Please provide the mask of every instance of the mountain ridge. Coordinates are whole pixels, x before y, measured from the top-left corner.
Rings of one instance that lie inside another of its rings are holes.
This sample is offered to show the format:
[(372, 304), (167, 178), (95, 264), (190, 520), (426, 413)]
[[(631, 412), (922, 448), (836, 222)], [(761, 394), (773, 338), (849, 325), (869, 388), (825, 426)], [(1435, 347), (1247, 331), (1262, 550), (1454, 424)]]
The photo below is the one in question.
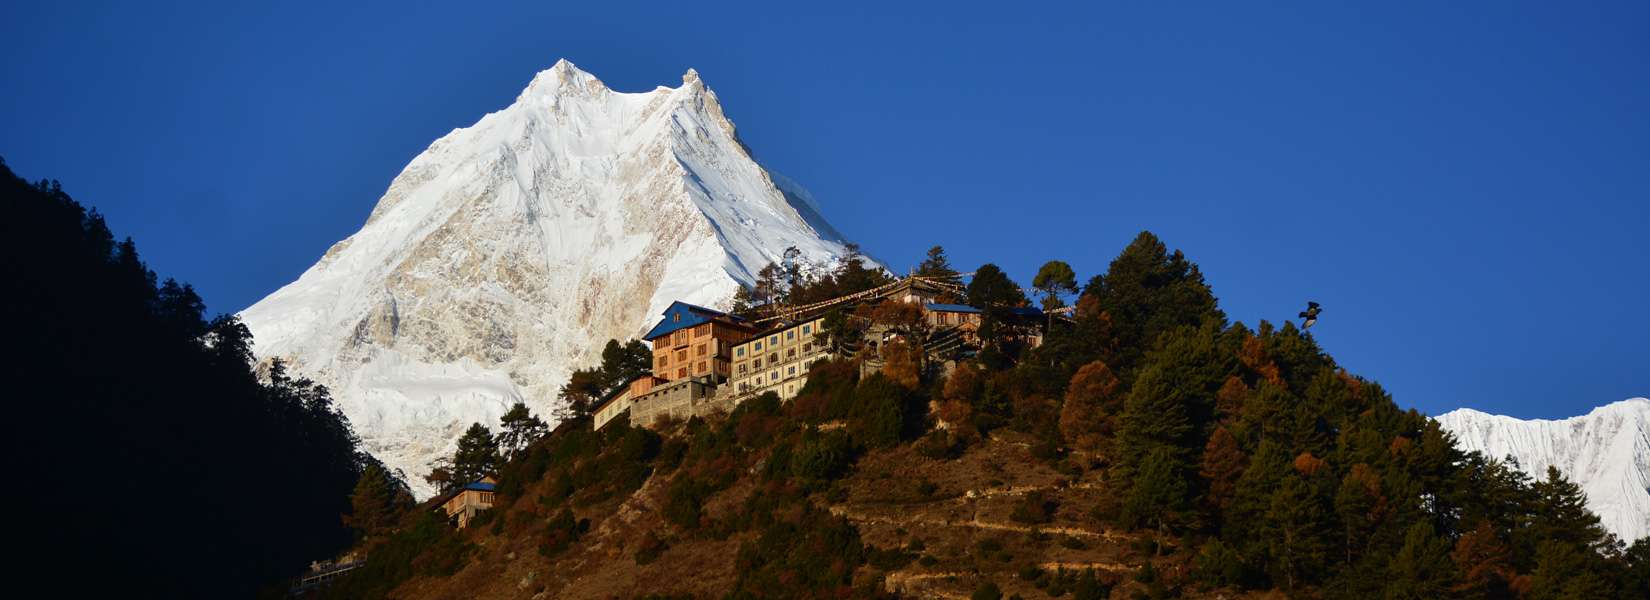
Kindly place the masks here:
[(1584, 415), (1555, 420), (1537, 419), (1526, 420), (1464, 408), (1437, 416), (1436, 421), (1453, 434), (1462, 450), (1481, 452), (1491, 459), (1514, 458), (1520, 469), (1538, 479), (1552, 465), (1583, 487), (1590, 508), (1599, 516), (1604, 527), (1628, 543), (1650, 535), (1650, 400), (1640, 396), (1596, 407)]
[(433, 493), (419, 478), (471, 422), (493, 425), (511, 403), (522, 401), (541, 414), (553, 413), (556, 390), (574, 368), (592, 363), (604, 341), (637, 337), (672, 300), (718, 307), (767, 263), (780, 261), (785, 248), (798, 247), (807, 265), (831, 265), (848, 252), (840, 233), (823, 219), (807, 190), (761, 165), (741, 140), (715, 94), (693, 69), (684, 74), (681, 85), (631, 93), (614, 91), (594, 76), (563, 59), (535, 76), (511, 104), (436, 139), (394, 178), (359, 231), (335, 244), (303, 275), (240, 313), (255, 335), (259, 360), (283, 359), (291, 371), (330, 386), (371, 452), (408, 474), (421, 496)]

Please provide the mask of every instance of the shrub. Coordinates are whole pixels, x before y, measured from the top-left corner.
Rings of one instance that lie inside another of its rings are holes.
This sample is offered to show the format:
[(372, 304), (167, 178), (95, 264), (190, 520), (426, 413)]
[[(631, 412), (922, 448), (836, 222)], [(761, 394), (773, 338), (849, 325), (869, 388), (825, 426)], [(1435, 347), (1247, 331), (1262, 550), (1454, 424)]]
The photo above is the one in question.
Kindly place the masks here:
[(1024, 495), (1014, 507), (1010, 517), (1014, 521), (1031, 524), (1043, 524), (1050, 523), (1058, 506), (1057, 502), (1041, 491), (1034, 491)]
[(649, 531), (642, 538), (634, 555), (635, 562), (639, 565), (649, 564), (657, 560), (664, 551), (668, 549), (668, 545), (653, 532)]
[(1001, 600), (1003, 597), (1001, 590), (996, 584), (988, 580), (983, 582), (978, 585), (970, 597), (971, 600)]

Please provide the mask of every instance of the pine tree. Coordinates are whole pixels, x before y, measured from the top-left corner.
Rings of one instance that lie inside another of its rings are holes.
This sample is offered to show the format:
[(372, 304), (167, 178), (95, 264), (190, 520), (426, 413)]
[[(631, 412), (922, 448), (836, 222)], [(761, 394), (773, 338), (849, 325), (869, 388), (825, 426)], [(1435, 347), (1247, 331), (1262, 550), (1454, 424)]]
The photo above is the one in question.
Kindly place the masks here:
[(921, 277), (934, 279), (949, 283), (960, 283), (958, 273), (951, 265), (943, 247), (936, 245), (928, 250), (926, 257), (918, 266), (915, 274)]
[(1062, 438), (1071, 448), (1092, 452), (1100, 451), (1114, 433), (1116, 415), (1122, 407), (1119, 380), (1102, 361), (1095, 361), (1079, 369), (1069, 382), (1059, 418), (1059, 428)]
[(1362, 556), (1377, 528), (1384, 523), (1388, 513), (1387, 500), (1382, 492), (1379, 475), (1367, 464), (1359, 463), (1354, 465), (1343, 478), (1337, 492), (1334, 503), (1342, 528), (1342, 560), (1349, 566)]
[(1021, 306), (1026, 302), (1024, 295), (1016, 284), (996, 265), (987, 263), (978, 268), (967, 287), (966, 293), (968, 304), (983, 310), (991, 310)]
[(405, 484), (391, 475), (374, 460), (365, 467), (350, 497), (352, 510), (350, 514), (345, 516), (345, 523), (357, 532), (362, 539), (372, 540), (378, 538), (392, 529), (412, 505), (413, 499)]
[(1515, 597), (1512, 587), (1517, 575), (1511, 563), (1512, 553), (1510, 546), (1499, 537), (1487, 520), (1480, 520), (1476, 527), (1459, 538), (1451, 554), (1451, 558), (1459, 575), (1459, 583), (1450, 590), (1464, 600), (1492, 600), (1509, 599)]
[(1283, 584), (1285, 589), (1294, 590), (1310, 583), (1324, 572), (1323, 567), (1329, 562), (1331, 545), (1328, 540), (1330, 512), (1310, 481), (1298, 474), (1292, 473), (1282, 479), (1281, 484), (1273, 494), (1265, 518), (1265, 526), (1275, 580)]
[(1236, 439), (1226, 427), (1218, 427), (1210, 437), (1205, 446), (1200, 463), (1199, 473), (1205, 482), (1206, 495), (1205, 502), (1218, 513), (1229, 505), (1236, 493), (1236, 487), (1247, 465), (1247, 457), (1240, 448)]
[(501, 454), (506, 458), (512, 457), (549, 432), (548, 426), (530, 412), (523, 402), (518, 401), (502, 416), (498, 441)]
[(653, 356), (651, 349), (639, 340), (631, 340), (623, 344), (611, 339), (604, 347), (600, 369), (602, 376), (602, 396), (615, 391), (618, 387), (633, 378), (651, 372)]
[(1061, 298), (1061, 294), (1074, 294), (1078, 291), (1075, 274), (1070, 265), (1063, 261), (1055, 260), (1046, 263), (1041, 267), (1033, 279), (1033, 287), (1043, 294), (1041, 303), (1043, 310), (1049, 311), (1066, 306)]
[(497, 472), (499, 461), (497, 443), (487, 426), (475, 422), (458, 441), (458, 447), (453, 458), (451, 486), (460, 487)]
[(1149, 349), (1157, 336), (1181, 326), (1197, 326), (1209, 321), (1223, 327), (1226, 321), (1199, 269), (1177, 250), (1171, 254), (1160, 240), (1149, 232), (1143, 232), (1113, 260), (1105, 274), (1094, 277), (1084, 288), (1083, 294), (1095, 296), (1097, 310), (1109, 315), (1121, 354), (1112, 364), (1126, 382), (1137, 360)]
[(1449, 559), (1450, 545), (1448, 541), (1437, 536), (1430, 525), (1423, 523), (1415, 523), (1406, 531), (1404, 545), (1388, 562), (1383, 597), (1389, 600), (1429, 600), (1448, 596), (1454, 577), (1454, 569)]
[(1548, 466), (1545, 480), (1536, 482), (1533, 487), (1536, 496), (1534, 510), (1536, 517), (1530, 531), (1534, 539), (1566, 544), (1587, 552), (1602, 549), (1607, 535), (1598, 518), (1587, 507), (1585, 494), (1578, 485), (1569, 481), (1556, 467)]
[(1122, 517), (1124, 521), (1139, 526), (1152, 527), (1163, 533), (1167, 533), (1175, 526), (1183, 522), (1187, 506), (1188, 489), (1183, 464), (1168, 447), (1159, 447), (1153, 450), (1142, 459), (1126, 493), (1122, 507)]

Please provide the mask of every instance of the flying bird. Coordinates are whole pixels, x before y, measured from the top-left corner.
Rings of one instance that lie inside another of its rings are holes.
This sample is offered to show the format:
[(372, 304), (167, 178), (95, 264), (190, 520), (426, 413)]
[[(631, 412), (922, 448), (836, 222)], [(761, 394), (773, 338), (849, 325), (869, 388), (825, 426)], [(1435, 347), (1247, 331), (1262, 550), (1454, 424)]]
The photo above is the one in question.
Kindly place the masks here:
[(1321, 311), (1319, 303), (1313, 301), (1309, 301), (1307, 310), (1300, 312), (1299, 317), (1303, 319), (1303, 329), (1308, 329), (1317, 322), (1318, 315)]

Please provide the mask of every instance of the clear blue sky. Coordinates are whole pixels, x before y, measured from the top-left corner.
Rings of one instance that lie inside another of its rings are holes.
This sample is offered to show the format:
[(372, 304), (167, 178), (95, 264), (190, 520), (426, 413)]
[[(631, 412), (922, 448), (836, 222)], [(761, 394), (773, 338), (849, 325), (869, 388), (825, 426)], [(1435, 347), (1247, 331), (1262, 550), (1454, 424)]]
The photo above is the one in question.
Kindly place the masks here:
[(1143, 3), (1087, 8), (1019, 3), (944, 3), (889, 12), (824, 2), (829, 11), (777, 12), (783, 3), (650, 5), (609, 1), (408, 7), (406, 3), (166, 7), (82, 2), (8, 3), (1, 11), (0, 156), (26, 178), (58, 178), (75, 197), (104, 211), (117, 233), (134, 236), (153, 269), (195, 284), (214, 311), (237, 311), (294, 278), (331, 244), (356, 230), (398, 169), (436, 137), (509, 103), (535, 73), (565, 56), (621, 91), (676, 84), (689, 66), (702, 73), (761, 160), (812, 189), (832, 222), (882, 260), (902, 269), (938, 242), (961, 267), (995, 261), (1023, 282), (1050, 257), (1069, 260), (1084, 279), (1100, 270), (1139, 230), (1150, 229), (1201, 264), (1230, 317), (1250, 323), (1291, 317), (1308, 298), (1327, 307), (1317, 337), (1347, 368), (1385, 384), (1402, 404), (1433, 413), (1464, 405), (1526, 417), (1561, 417), (1650, 389), (1650, 2), (1623, 2), (1341, 3)]

